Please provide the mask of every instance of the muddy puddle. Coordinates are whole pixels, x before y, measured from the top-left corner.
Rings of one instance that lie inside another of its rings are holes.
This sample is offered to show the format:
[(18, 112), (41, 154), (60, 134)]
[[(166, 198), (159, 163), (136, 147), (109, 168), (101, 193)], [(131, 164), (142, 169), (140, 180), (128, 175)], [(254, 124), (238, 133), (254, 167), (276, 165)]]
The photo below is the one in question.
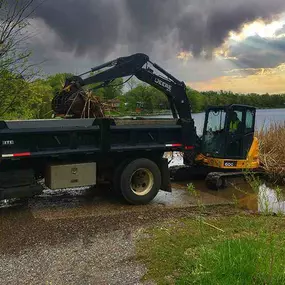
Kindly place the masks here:
[[(67, 189), (58, 191), (50, 190), (46, 190), (42, 195), (24, 201), (13, 200), (0, 202), (0, 214), (9, 211), (10, 208), (32, 212), (33, 217), (42, 218), (46, 220), (59, 219), (65, 219), (108, 216), (113, 215), (120, 215), (126, 213), (132, 213), (141, 211), (146, 213), (152, 210), (157, 210), (193, 207), (197, 206), (201, 201), (205, 206), (224, 205), (231, 205), (256, 212), (266, 212), (271, 211), (275, 213), (285, 213), (285, 197), (281, 189), (274, 190), (263, 185), (259, 190), (253, 190), (251, 186), (242, 178), (231, 179), (227, 188), (217, 191), (208, 190), (202, 177), (191, 177), (188, 182), (172, 182), (173, 193), (160, 191), (157, 196), (150, 204), (141, 206), (130, 206), (120, 199), (114, 196), (107, 185), (100, 186), (100, 189), (96, 189), (82, 188), (74, 190)], [(182, 165), (182, 156), (178, 153), (174, 153), (169, 159), (169, 166)], [(199, 193), (201, 200), (200, 202), (186, 186), (192, 183), (194, 187)]]
[[(222, 190), (214, 191), (207, 189), (204, 182), (200, 180), (191, 182), (195, 188), (198, 192), (207, 193), (217, 197), (222, 198), (231, 202), (237, 207), (245, 210), (249, 210), (253, 212), (259, 213), (272, 214), (285, 214), (285, 187), (281, 187), (263, 184), (258, 187), (251, 185), (242, 178), (234, 178), (236, 179), (231, 179), (227, 188)], [(184, 183), (184, 187), (187, 187), (187, 183)]]
[[(250, 210), (254, 212), (265, 213), (281, 214), (285, 214), (285, 186), (281, 187), (273, 185), (269, 185), (263, 184), (257, 187), (253, 181), (250, 185), (244, 178), (238, 178), (230, 179), (228, 187), (224, 189), (217, 191), (212, 191), (207, 188), (204, 183), (203, 178), (199, 177), (198, 179), (193, 178), (191, 182), (182, 183), (184, 187), (187, 188), (187, 184), (192, 183), (197, 191), (204, 193), (208, 193), (216, 197), (222, 198), (232, 202), (237, 206), (243, 209)], [(167, 157), (169, 161), (169, 166), (179, 166), (183, 165), (183, 161), (181, 153), (176, 152), (172, 153), (166, 153), (164, 157)]]
[[(45, 190), (43, 194), (29, 199), (25, 201), (13, 200), (0, 202), (0, 214), (12, 212), (15, 210), (20, 211), (27, 211), (32, 213), (33, 217), (46, 220), (61, 220), (94, 217), (101, 217), (116, 216), (137, 213), (146, 214), (150, 211), (159, 211), (162, 213), (167, 210), (191, 208), (192, 207), (197, 207), (198, 203), (197, 198), (189, 193), (187, 186), (182, 183), (174, 183), (172, 189), (172, 193), (160, 191), (153, 201), (146, 205), (139, 205), (137, 206), (129, 205), (123, 200), (113, 195), (108, 186), (101, 186), (100, 189), (85, 188), (74, 190), (65, 189), (56, 191), (52, 190)], [(232, 203), (227, 199), (203, 191), (202, 197), (204, 205), (229, 205)]]
[[(83, 188), (75, 190), (68, 189), (59, 191), (47, 190), (41, 195), (24, 201), (13, 200), (9, 201), (4, 201), (0, 203), (0, 212), (7, 211), (12, 208), (25, 211), (27, 210), (32, 211), (34, 217), (44, 218), (45, 220), (56, 219), (67, 219), (88, 217), (92, 216), (94, 217), (116, 215), (141, 211), (146, 212), (155, 209), (162, 209), (195, 207), (201, 202), (206, 206), (226, 204), (255, 212), (272, 212), (276, 214), (285, 213), (285, 189), (279, 188), (273, 189), (264, 185), (260, 186), (258, 190), (254, 189), (242, 178), (231, 179), (227, 188), (216, 191), (210, 190), (206, 187), (205, 182), (199, 178), (184, 182), (172, 182), (173, 191), (170, 193), (160, 191), (155, 199), (147, 205), (137, 206), (126, 205), (125, 202), (112, 194), (107, 185), (96, 190), (87, 188)], [(198, 196), (189, 190), (189, 185), (199, 194)]]

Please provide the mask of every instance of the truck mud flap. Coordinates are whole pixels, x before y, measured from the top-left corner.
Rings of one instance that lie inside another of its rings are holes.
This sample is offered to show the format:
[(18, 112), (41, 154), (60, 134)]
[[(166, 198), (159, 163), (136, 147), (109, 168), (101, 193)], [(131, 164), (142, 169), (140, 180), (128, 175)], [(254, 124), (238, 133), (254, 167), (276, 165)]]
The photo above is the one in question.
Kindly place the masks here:
[(170, 179), (170, 172), (168, 166), (168, 160), (165, 158), (163, 158), (160, 162), (160, 167), (162, 180), (161, 189), (162, 190), (166, 192), (172, 192), (172, 189)]
[(28, 198), (37, 195), (41, 194), (43, 190), (43, 186), (36, 183), (34, 172), (32, 169), (19, 169), (17, 170), (0, 172), (0, 200), (18, 198)]
[(37, 184), (33, 185), (23, 186), (16, 187), (6, 188), (0, 188), (0, 200), (18, 198), (29, 198), (39, 195), (43, 192), (43, 188), (41, 185)]

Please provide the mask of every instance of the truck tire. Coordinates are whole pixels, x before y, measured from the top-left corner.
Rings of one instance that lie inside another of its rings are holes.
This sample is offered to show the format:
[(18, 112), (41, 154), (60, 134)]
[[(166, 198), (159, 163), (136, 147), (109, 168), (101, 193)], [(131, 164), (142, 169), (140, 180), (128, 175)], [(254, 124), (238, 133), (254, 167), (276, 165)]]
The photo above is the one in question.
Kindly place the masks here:
[(119, 198), (123, 198), (122, 192), (121, 189), (121, 176), (123, 171), (126, 166), (131, 160), (125, 160), (117, 166), (114, 172), (113, 180), (112, 185), (112, 190), (116, 197), (117, 196)]
[(129, 203), (134, 205), (145, 204), (149, 203), (157, 194), (161, 186), (161, 173), (159, 168), (156, 163), (148, 159), (141, 158), (132, 161), (125, 166), (121, 174), (120, 179), (120, 186), (121, 192), (125, 200)]

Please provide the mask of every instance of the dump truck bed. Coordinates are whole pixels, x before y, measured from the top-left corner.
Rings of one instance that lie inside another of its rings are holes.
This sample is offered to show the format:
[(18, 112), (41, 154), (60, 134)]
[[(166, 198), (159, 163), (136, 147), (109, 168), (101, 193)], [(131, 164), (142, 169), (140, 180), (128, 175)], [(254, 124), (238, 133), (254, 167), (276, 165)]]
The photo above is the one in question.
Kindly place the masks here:
[(177, 119), (141, 119), (137, 120), (129, 119), (71, 119), (69, 120), (39, 120), (17, 121), (0, 121), (1, 152), (2, 160), (6, 160), (15, 157), (19, 158), (28, 156), (35, 157), (48, 157), (52, 155), (64, 155), (76, 153), (85, 153), (116, 152), (142, 150), (159, 150), (163, 151), (178, 150), (182, 147), (182, 128)]

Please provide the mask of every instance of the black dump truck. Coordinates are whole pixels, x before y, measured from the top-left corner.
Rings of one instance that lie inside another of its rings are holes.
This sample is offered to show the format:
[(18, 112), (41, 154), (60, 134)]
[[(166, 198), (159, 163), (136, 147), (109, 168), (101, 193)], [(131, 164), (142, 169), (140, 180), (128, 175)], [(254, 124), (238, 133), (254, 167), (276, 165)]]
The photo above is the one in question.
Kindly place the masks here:
[[(16, 121), (0, 121), (1, 152), (0, 173), (0, 199), (21, 198), (31, 197), (40, 194), (45, 186), (51, 189), (75, 188), (98, 185), (102, 181), (108, 181), (114, 193), (121, 196), (130, 204), (145, 204), (151, 201), (157, 194), (159, 190), (171, 192), (170, 177), (167, 159), (163, 158), (165, 152), (172, 151), (180, 151), (188, 154), (186, 162), (190, 165), (197, 141), (197, 134), (191, 114), (191, 108), (187, 97), (185, 84), (175, 78), (155, 63), (151, 62), (146, 54), (136, 54), (126, 57), (122, 57), (92, 69), (87, 73), (67, 79), (63, 91), (56, 95), (52, 103), (53, 110), (56, 114), (66, 112), (70, 107), (70, 98), (76, 94), (82, 94), (83, 87), (98, 82), (97, 89), (110, 85), (118, 77), (134, 76), (164, 92), (168, 99), (173, 116), (171, 119), (101, 118), (80, 118)], [(160, 74), (155, 74), (153, 68), (157, 69)], [(83, 75), (89, 75), (84, 80)]]
[[(197, 157), (201, 157), (202, 170), (210, 173), (205, 180), (212, 190), (225, 186), (225, 178), (233, 175), (225, 172), (240, 169), (234, 175), (242, 174), (241, 169), (248, 167), (254, 169), (258, 167), (258, 140), (254, 138), (255, 116), (255, 107), (239, 105), (209, 107), (206, 112), (203, 136), (198, 138), (191, 112), (191, 107), (187, 96), (185, 83), (178, 80), (158, 65), (150, 61), (147, 55), (139, 53), (111, 61), (96, 67), (85, 73), (67, 78), (63, 88), (52, 100), (52, 108), (55, 115), (69, 115), (62, 119), (15, 121), (0, 121), (1, 154), (0, 169), (0, 199), (25, 198), (40, 194), (45, 187), (52, 189), (74, 188), (100, 185), (101, 182), (108, 182), (115, 194), (121, 196), (130, 204), (145, 204), (150, 202), (160, 190), (171, 192), (169, 161), (163, 157), (165, 153), (175, 151), (182, 152), (185, 167), (191, 171), (197, 169)], [(171, 119), (116, 118), (96, 117), (80, 118), (79, 110), (83, 109), (84, 113), (96, 114), (96, 105), (90, 103), (86, 108), (86, 87), (93, 85), (92, 90), (114, 85), (114, 79), (133, 76), (159, 90), (167, 96), (172, 115)], [(231, 131), (231, 122), (234, 117), (239, 118), (237, 131)]]

